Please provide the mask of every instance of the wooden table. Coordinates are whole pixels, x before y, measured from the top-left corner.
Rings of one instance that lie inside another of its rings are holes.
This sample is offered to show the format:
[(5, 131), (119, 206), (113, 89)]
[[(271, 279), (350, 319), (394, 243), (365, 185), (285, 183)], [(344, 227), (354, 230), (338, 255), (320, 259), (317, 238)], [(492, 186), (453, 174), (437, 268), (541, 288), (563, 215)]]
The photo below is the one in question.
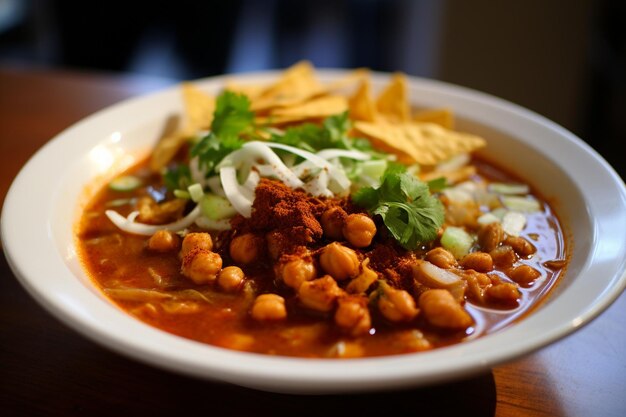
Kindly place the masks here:
[[(19, 285), (4, 258), (0, 256), (0, 414), (4, 416), (61, 415), (65, 416), (134, 415), (183, 415), (199, 411), (210, 416), (236, 415), (311, 416), (353, 415), (488, 416), (626, 416), (626, 294), (622, 295), (607, 311), (589, 325), (563, 340), (533, 354), (470, 379), (433, 387), (392, 392), (334, 396), (299, 396), (268, 393), (194, 379), (160, 370), (129, 360), (90, 341), (66, 327), (39, 306)], [(19, 169), (35, 151), (61, 130), (93, 112), (127, 97), (173, 84), (166, 80), (113, 75), (5, 68), (0, 70), (0, 204)]]

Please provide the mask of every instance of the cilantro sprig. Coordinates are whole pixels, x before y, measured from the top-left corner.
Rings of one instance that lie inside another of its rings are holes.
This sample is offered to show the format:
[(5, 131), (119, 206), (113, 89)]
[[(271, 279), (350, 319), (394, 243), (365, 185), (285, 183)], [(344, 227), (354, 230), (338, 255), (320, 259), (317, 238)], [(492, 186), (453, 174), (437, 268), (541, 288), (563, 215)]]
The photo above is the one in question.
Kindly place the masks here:
[(271, 139), (274, 142), (280, 143), (292, 146), (312, 152), (316, 152), (324, 149), (335, 148), (339, 149), (356, 150), (373, 153), (372, 146), (368, 140), (358, 138), (348, 137), (347, 134), (351, 127), (351, 122), (347, 111), (342, 113), (328, 117), (323, 121), (321, 125), (312, 123), (304, 123), (300, 125), (287, 128), (284, 134), (274, 134)]
[(401, 246), (409, 250), (417, 249), (421, 245), (437, 238), (437, 233), (444, 220), (444, 209), (442, 204), (437, 198), (432, 196), (428, 185), (396, 165), (392, 165), (385, 173), (378, 188), (370, 187), (361, 188), (351, 197), (354, 203), (364, 208), (372, 215), (380, 215), (386, 227)]
[(191, 149), (191, 157), (198, 157), (200, 167), (206, 172), (208, 176), (214, 173), (215, 168), (226, 155), (242, 147), (244, 143), (242, 136), (254, 132), (254, 114), (250, 109), (250, 100), (244, 95), (226, 91), (217, 96), (216, 107), (209, 133), (197, 142)]

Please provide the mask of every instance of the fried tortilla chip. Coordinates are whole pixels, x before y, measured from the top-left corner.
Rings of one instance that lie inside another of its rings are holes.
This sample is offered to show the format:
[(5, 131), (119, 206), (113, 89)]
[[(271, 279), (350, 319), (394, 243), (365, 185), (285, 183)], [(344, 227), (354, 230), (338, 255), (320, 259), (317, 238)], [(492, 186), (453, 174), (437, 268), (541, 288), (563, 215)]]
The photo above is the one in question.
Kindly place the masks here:
[(404, 122), (409, 120), (410, 116), (410, 107), (408, 93), (407, 81), (406, 76), (402, 73), (395, 73), (386, 87), (379, 95), (376, 101), (377, 110), (391, 122)]
[(288, 107), (297, 105), (317, 95), (324, 93), (324, 88), (317, 78), (313, 67), (309, 61), (301, 61), (284, 71), (277, 81), (270, 85), (260, 94), (251, 101), (251, 110), (257, 112), (265, 111), (279, 107)]
[(343, 91), (347, 89), (358, 85), (365, 80), (369, 80), (370, 71), (366, 68), (357, 68), (346, 75), (334, 81), (328, 83), (324, 85), (324, 90), (328, 93)]
[(357, 121), (354, 125), (355, 130), (371, 138), (373, 145), (382, 150), (396, 154), (401, 162), (416, 163), (422, 165), (431, 166), (448, 160), (454, 156), (465, 153), (470, 153), (486, 145), (486, 141), (479, 136), (453, 131), (433, 123), (418, 123), (414, 122), (393, 124), (386, 122), (369, 123)]
[(199, 89), (192, 84), (187, 82), (182, 82), (182, 92), (186, 118), (186, 122), (185, 130), (194, 132), (201, 129), (209, 129), (213, 118), (213, 113), (215, 109), (216, 102), (215, 98)]
[(369, 122), (373, 122), (376, 120), (377, 114), (376, 104), (374, 100), (371, 88), (371, 83), (369, 78), (364, 78), (360, 83), (358, 88), (354, 95), (349, 100), (349, 105), (350, 117), (354, 120), (360, 120)]
[(359, 121), (356, 121), (353, 126), (355, 131), (368, 137), (375, 148), (394, 154), (398, 157), (399, 162), (410, 164), (415, 163), (420, 157), (410, 142), (404, 134), (401, 129), (385, 121), (380, 121), (376, 123)]
[(282, 108), (276, 108), (270, 115), (278, 118), (283, 117), (290, 117), (297, 118), (294, 120), (302, 120), (327, 117), (345, 112), (348, 108), (348, 101), (344, 96), (334, 95), (330, 95), (310, 100), (306, 102), (288, 107)]
[(150, 162), (150, 168), (155, 172), (161, 171), (174, 157), (179, 150), (193, 134), (199, 130), (209, 129), (213, 118), (213, 113), (215, 109), (215, 98), (202, 91), (192, 84), (188, 82), (182, 82), (181, 87), (182, 97), (184, 109), (183, 128), (178, 128), (174, 131), (166, 132), (157, 144), (152, 154)]
[(151, 156), (150, 163), (150, 169), (154, 172), (160, 172), (174, 157), (188, 139), (189, 135), (186, 135), (181, 132), (177, 132), (166, 136), (162, 137), (157, 144)]
[(431, 109), (423, 110), (416, 112), (413, 116), (413, 121), (419, 122), (423, 122), (434, 123), (439, 125), (445, 128), (453, 130), (454, 128), (454, 115), (451, 109), (445, 108), (438, 109)]
[(229, 81), (225, 83), (224, 89), (236, 93), (245, 95), (252, 101), (254, 100), (266, 90), (267, 86), (263, 85), (255, 84), (250, 84), (240, 83), (232, 81)]

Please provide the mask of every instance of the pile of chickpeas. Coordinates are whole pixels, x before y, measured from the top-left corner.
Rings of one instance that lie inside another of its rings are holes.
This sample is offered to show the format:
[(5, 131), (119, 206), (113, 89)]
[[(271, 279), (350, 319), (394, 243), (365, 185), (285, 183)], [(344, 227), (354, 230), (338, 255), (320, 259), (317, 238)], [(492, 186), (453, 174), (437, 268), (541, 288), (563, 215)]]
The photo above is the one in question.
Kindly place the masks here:
[[(488, 225), (479, 230), (478, 241), (481, 249), (458, 260), (448, 251), (440, 247), (432, 249), (421, 260), (416, 260), (415, 271), (421, 262), (427, 262), (438, 268), (455, 273), (463, 278), (459, 292), (452, 288), (432, 288), (421, 286), (415, 297), (405, 290), (393, 287), (368, 265), (370, 260), (355, 250), (370, 247), (377, 232), (375, 222), (367, 214), (359, 213), (347, 214), (341, 207), (331, 207), (323, 213), (320, 220), (324, 235), (331, 243), (313, 252), (302, 246), (296, 252), (284, 253), (268, 250), (274, 259), (274, 274), (276, 279), (292, 290), (302, 308), (332, 316), (336, 325), (354, 336), (367, 334), (373, 325), (370, 308), (375, 307), (382, 317), (391, 322), (410, 322), (422, 313), (432, 325), (442, 328), (458, 330), (472, 326), (473, 320), (462, 305), (466, 291), (477, 301), (483, 301), (488, 297), (505, 300), (516, 299), (520, 294), (515, 284), (487, 275), (495, 265), (513, 264), (518, 256), (530, 256), (536, 249), (526, 239), (506, 236), (498, 222)], [(227, 292), (239, 292), (247, 278), (242, 268), (260, 260), (264, 256), (265, 248), (272, 245), (265, 238), (252, 233), (245, 233), (232, 238), (228, 249), (230, 257), (236, 265), (223, 267), (222, 257), (213, 250), (213, 243), (209, 233), (199, 232), (188, 233), (184, 238), (167, 231), (159, 231), (150, 238), (147, 246), (154, 251), (180, 250), (181, 273), (196, 284), (212, 284)], [(260, 322), (284, 321), (288, 314), (284, 296), (274, 293), (264, 293), (255, 298), (250, 309), (251, 317)], [(509, 274), (514, 281), (527, 282), (537, 278), (538, 271), (524, 265), (510, 269)], [(417, 283), (420, 273), (414, 272)]]

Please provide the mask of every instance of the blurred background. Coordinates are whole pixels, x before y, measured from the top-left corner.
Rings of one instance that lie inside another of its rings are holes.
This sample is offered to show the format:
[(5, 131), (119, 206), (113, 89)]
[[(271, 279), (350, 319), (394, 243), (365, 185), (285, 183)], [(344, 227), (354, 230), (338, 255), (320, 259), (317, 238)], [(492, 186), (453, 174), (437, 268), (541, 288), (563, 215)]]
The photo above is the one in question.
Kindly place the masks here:
[(192, 1), (188, 0), (139, 2), (128, 1), (0, 0), (0, 65), (42, 67), (76, 71), (123, 72), (174, 80), (193, 79), (221, 73), (283, 68), (301, 59), (309, 59), (317, 67), (347, 68), (366, 67), (382, 71), (402, 71), (408, 74), (437, 79), (480, 90), (509, 100), (542, 114), (577, 134), (597, 150), (626, 178), (626, 167), (621, 146), (626, 137), (626, 2), (619, 0), (536, 0), (501, 2), (485, 0), (464, 1), (446, 0), (266, 0)]

